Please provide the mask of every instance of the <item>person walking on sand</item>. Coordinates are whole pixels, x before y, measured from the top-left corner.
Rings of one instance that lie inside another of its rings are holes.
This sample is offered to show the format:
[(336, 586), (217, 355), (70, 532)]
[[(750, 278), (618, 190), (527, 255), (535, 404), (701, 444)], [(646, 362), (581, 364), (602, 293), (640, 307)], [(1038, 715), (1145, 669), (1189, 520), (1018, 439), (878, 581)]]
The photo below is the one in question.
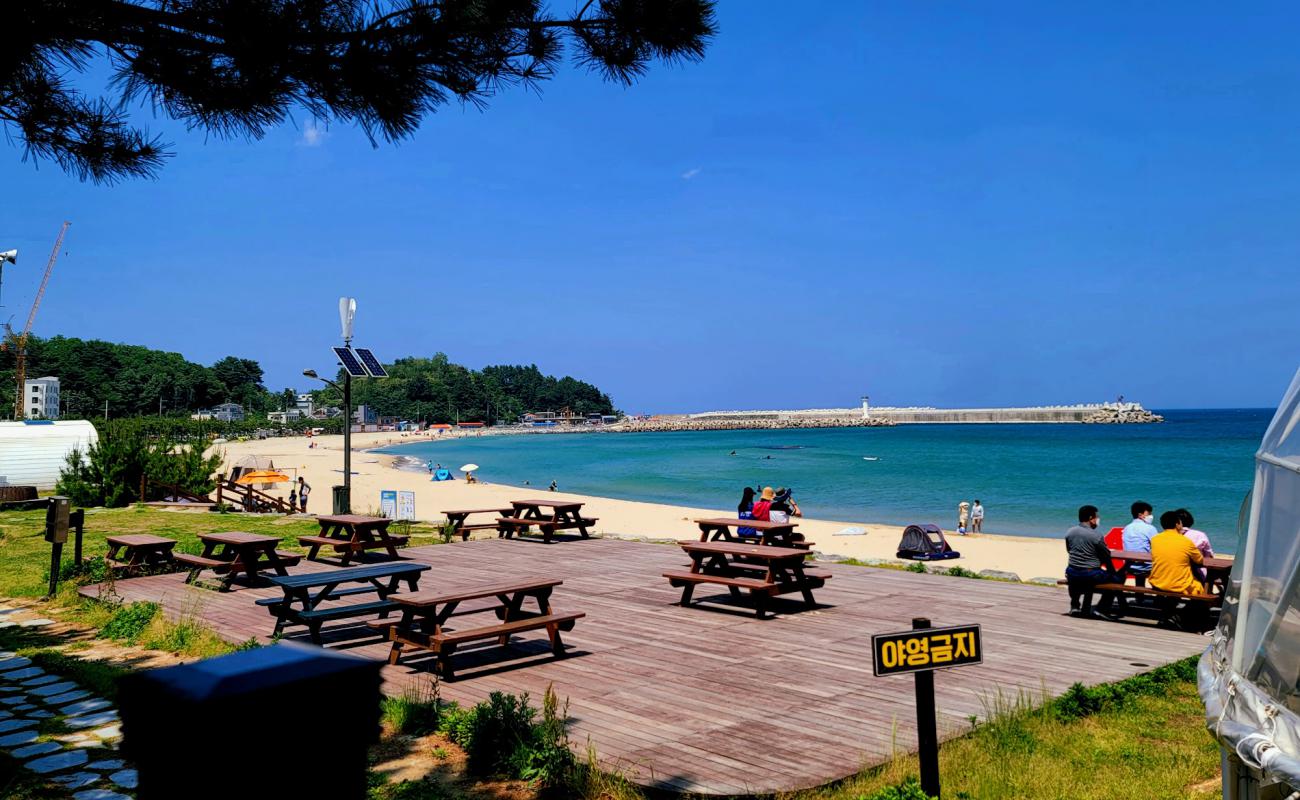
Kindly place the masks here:
[(962, 500), (958, 506), (958, 516), (957, 531), (959, 535), (965, 536), (967, 531), (967, 525), (969, 516), (970, 502)]
[(301, 512), (306, 514), (308, 503), (308, 496), (311, 491), (310, 485), (306, 483), (304, 478), (300, 476), (298, 479), (298, 496)]
[(971, 513), (971, 533), (982, 533), (982, 524), (985, 512), (980, 500), (976, 498)]

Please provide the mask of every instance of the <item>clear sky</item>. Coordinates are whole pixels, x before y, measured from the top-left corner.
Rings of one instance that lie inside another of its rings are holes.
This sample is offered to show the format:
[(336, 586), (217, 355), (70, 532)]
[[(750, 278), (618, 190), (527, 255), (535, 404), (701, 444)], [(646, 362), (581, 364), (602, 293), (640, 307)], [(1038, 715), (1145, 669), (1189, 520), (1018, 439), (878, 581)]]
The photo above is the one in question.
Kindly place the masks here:
[(308, 387), (301, 369), (332, 370), (339, 295), (358, 298), (357, 341), (386, 358), (443, 351), (461, 364), (526, 363), (595, 382), (631, 412), (853, 405), (865, 391), (876, 404), (997, 405), (1092, 401), (1123, 394), (1153, 407), (1267, 406), (1276, 403), (1300, 359), (1300, 12), (1293, 3), (1117, 3), (773, 2), (722, 0), (719, 36), (701, 65), (655, 69), (629, 90), (569, 68), (537, 95), (511, 90), (484, 112), (449, 106), (404, 144), (373, 149), (356, 129), (315, 126), (307, 116), (257, 142), (217, 140), (144, 110), (140, 118), (177, 147), (160, 179), (104, 187), (80, 183), (50, 163), (22, 163), (20, 149), (0, 143), (0, 249), (21, 248), (21, 262), (5, 273), (2, 315), (21, 321), (62, 218), (74, 222), (35, 330), (172, 349), (206, 364), (230, 353), (262, 362), (269, 388)]

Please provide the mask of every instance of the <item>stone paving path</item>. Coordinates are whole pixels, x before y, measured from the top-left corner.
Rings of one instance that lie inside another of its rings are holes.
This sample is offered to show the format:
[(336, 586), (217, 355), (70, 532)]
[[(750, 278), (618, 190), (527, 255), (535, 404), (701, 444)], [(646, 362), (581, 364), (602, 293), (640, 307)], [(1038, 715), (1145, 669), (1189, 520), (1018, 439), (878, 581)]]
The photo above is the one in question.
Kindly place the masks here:
[[(129, 800), (137, 782), (137, 772), (115, 753), (121, 738), (119, 714), (109, 701), (95, 696), (73, 681), (49, 673), (13, 652), (0, 651), (0, 749), (49, 781), (67, 788), (73, 800)], [(36, 627), (52, 624), (50, 620), (35, 617), (22, 609), (0, 608), (0, 628), (17, 626)]]

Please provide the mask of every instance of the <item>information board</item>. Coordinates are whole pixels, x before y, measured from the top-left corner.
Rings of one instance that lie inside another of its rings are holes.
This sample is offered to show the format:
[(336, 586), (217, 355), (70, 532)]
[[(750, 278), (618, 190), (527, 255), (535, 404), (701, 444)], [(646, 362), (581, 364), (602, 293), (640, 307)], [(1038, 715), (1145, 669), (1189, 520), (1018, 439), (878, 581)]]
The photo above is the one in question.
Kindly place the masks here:
[(396, 520), (415, 520), (415, 495), (414, 491), (406, 490), (401, 490), (397, 492), (396, 509)]
[(877, 676), (909, 673), (982, 663), (981, 627), (977, 624), (937, 628), (926, 628), (872, 636), (873, 673)]
[(380, 515), (392, 519), (396, 518), (397, 508), (397, 492), (393, 490), (381, 490), (380, 509)]

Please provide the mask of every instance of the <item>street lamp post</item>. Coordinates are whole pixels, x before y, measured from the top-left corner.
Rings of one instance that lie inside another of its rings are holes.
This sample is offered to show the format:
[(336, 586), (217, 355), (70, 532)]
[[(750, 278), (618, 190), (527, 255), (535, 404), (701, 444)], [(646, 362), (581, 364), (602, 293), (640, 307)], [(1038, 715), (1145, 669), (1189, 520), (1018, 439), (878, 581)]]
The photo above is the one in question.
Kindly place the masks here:
[(332, 381), (319, 377), (315, 370), (308, 369), (303, 371), (304, 376), (321, 381), (342, 393), (344, 408), (344, 430), (343, 434), (344, 454), (343, 461), (344, 483), (344, 493), (342, 513), (351, 513), (350, 501), (351, 479), (351, 448), (350, 444), (351, 414), (351, 376), (344, 370), (344, 381), (342, 387)]

